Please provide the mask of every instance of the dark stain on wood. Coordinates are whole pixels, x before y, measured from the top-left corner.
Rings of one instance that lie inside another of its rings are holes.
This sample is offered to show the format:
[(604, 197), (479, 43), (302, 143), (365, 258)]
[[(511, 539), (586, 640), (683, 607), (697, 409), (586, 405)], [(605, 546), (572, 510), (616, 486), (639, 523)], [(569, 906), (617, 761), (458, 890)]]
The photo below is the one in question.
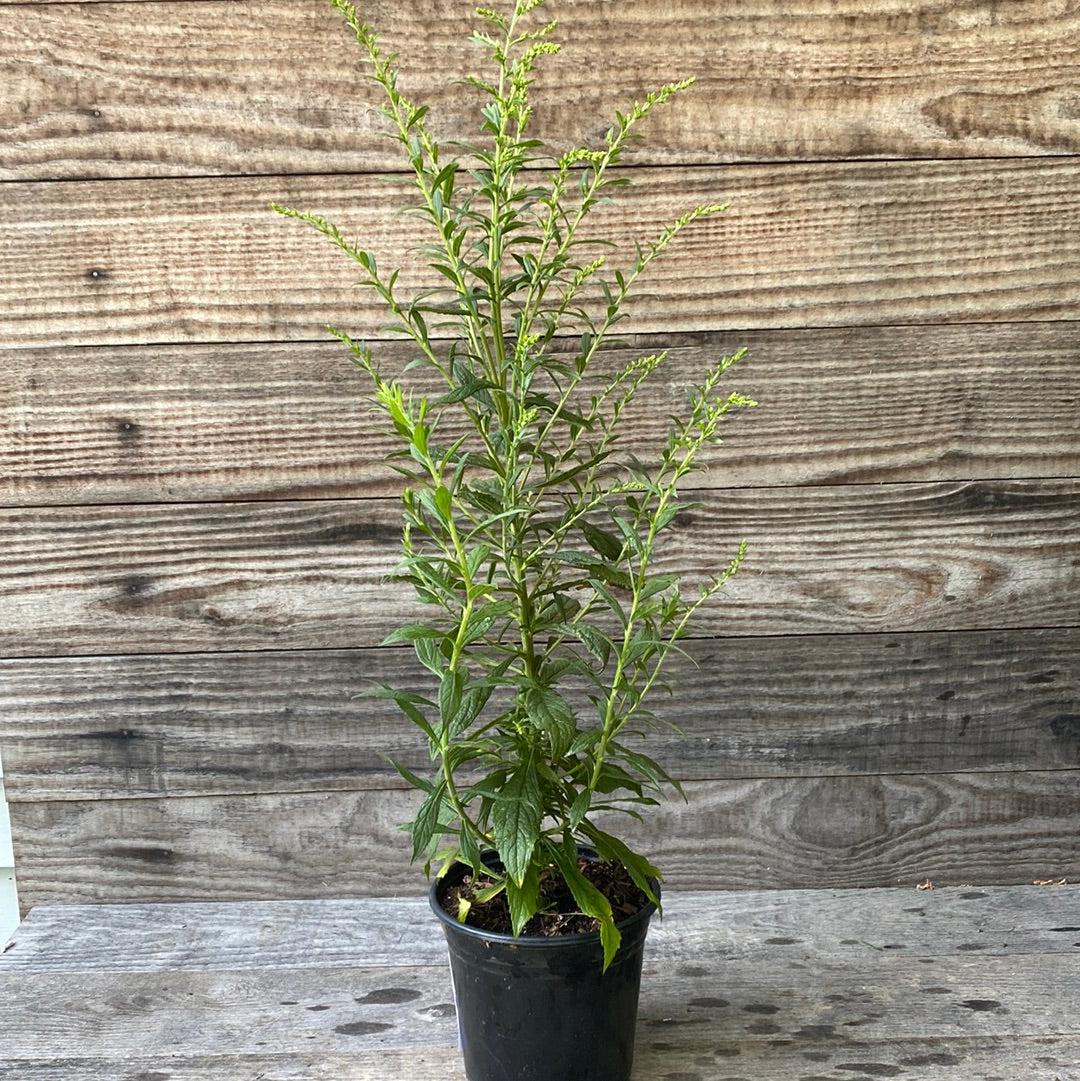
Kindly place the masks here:
[(126, 418), (113, 418), (113, 424), (120, 446), (125, 450), (130, 452), (135, 450), (139, 445), (142, 435), (142, 428), (138, 423)]
[(456, 1006), (452, 1003), (436, 1003), (419, 1011), (420, 1015), (437, 1020), (450, 1018), (456, 1016)]
[(1080, 714), (1072, 713), (1062, 713), (1051, 718), (1048, 723), (1049, 729), (1053, 736), (1061, 745), (1067, 759), (1074, 764), (1080, 764)]
[(356, 1021), (335, 1027), (334, 1032), (349, 1036), (359, 1036), (370, 1035), (390, 1030), (394, 1027), (392, 1024), (383, 1022)]
[(176, 864), (180, 859), (179, 855), (172, 849), (163, 847), (134, 846), (110, 846), (105, 850), (109, 856), (124, 860), (132, 860), (150, 864), (163, 865)]
[(367, 520), (342, 522), (324, 527), (306, 535), (306, 539), (313, 545), (347, 545), (370, 542), (395, 544), (400, 538), (400, 529), (395, 525), (388, 524), (385, 520), (377, 520), (373, 518)]
[(998, 1013), (1007, 1011), (1000, 1001), (996, 1000), (982, 999), (968, 999), (960, 1002), (959, 1005), (966, 1009), (976, 1012), (983, 1013), (989, 1012)]
[(1026, 681), (1029, 684), (1047, 684), (1052, 683), (1056, 680), (1060, 673), (1055, 670), (1034, 674), (1028, 677)]
[(154, 584), (154, 578), (148, 575), (136, 573), (131, 573), (123, 577), (120, 582), (122, 593), (125, 598), (141, 598), (150, 592)]
[(812, 1041), (821, 1041), (845, 1038), (836, 1031), (835, 1025), (829, 1024), (812, 1024), (803, 1026), (794, 1033), (796, 1038)]
[(401, 1004), (421, 998), (421, 992), (414, 989), (392, 987), (388, 988), (375, 990), (362, 997), (354, 999), (357, 1003), (366, 1005), (385, 1004)]
[(958, 1065), (962, 1059), (956, 1055), (944, 1052), (935, 1052), (901, 1059), (899, 1065), (904, 1066), (947, 1066)]
[(832, 1067), (836, 1070), (855, 1072), (860, 1072), (875, 1077), (896, 1077), (905, 1072), (898, 1066), (887, 1063), (839, 1063)]
[(746, 1027), (747, 1032), (757, 1035), (771, 1035), (779, 1033), (783, 1031), (779, 1025), (771, 1021), (761, 1020), (753, 1022)]

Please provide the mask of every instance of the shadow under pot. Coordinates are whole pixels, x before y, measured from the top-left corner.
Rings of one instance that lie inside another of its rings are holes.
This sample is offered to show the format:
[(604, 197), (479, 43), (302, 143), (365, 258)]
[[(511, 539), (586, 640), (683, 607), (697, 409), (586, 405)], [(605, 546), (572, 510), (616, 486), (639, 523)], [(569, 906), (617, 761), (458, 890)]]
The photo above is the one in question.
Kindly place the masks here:
[[(599, 932), (548, 937), (492, 933), (463, 924), (445, 911), (439, 899), (443, 892), (459, 884), (469, 869), (459, 864), (430, 886), (429, 904), (443, 925), (447, 941), (462, 1052), (468, 1081), (629, 1081), (633, 1062), (634, 1038), (645, 939), (655, 904), (649, 903), (617, 925), (622, 935), (619, 950), (606, 972), (602, 970), (603, 954)], [(596, 853), (581, 848), (582, 857), (596, 859)], [(660, 896), (658, 883), (650, 882), (655, 895)]]

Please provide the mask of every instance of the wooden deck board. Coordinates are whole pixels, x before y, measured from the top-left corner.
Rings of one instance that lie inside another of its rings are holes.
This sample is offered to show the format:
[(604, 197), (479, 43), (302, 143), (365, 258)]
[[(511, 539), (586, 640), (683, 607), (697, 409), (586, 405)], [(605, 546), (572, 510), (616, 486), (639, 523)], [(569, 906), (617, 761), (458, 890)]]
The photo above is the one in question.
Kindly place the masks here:
[[(1080, 1080), (1080, 886), (1028, 887), (918, 892), (911, 890), (818, 891), (670, 896), (668, 920), (649, 937), (638, 1036), (638, 1076), (701, 1081), (766, 1076), (778, 1081), (901, 1077), (931, 1081), (988, 1081), (992, 1078)], [(381, 919), (367, 919), (369, 902), (51, 908), (32, 914), (0, 961), (0, 1077), (20, 1081), (163, 1081), (376, 1081), (395, 1075), (418, 1081), (460, 1078), (453, 1007), (438, 930), (417, 899), (384, 901)], [(988, 930), (1003, 940), (992, 954), (961, 949)], [(911, 950), (885, 950), (891, 939), (907, 939)]]
[[(638, 1043), (633, 1081), (661, 1078), (670, 1081), (874, 1081), (895, 1076), (906, 1081), (1079, 1081), (1080, 1037), (1066, 1036), (1024, 1038), (983, 1036), (967, 1038), (872, 1041), (860, 1039), (841, 1044), (780, 1040), (767, 1043), (707, 1042), (707, 1033), (701, 1033), (704, 1044), (675, 1044), (665, 1039)], [(342, 1053), (269, 1054), (178, 1057), (140, 1056), (137, 1052), (108, 1060), (79, 1058), (48, 1062), (0, 1060), (0, 1079), (7, 1081), (312, 1081), (386, 1081), (389, 1077), (410, 1081), (467, 1081), (457, 1049), (357, 1051)]]
[[(595, 140), (613, 111), (657, 84), (688, 75), (698, 76), (696, 89), (648, 125), (648, 140), (633, 153), (637, 163), (858, 157), (993, 156), (1076, 152), (1080, 145), (1072, 94), (1077, 78), (1079, 17), (1072, 6), (1038, 4), (967, 10), (933, 0), (824, 0), (795, 7), (758, 0), (712, 5), (689, 0), (625, 0), (613, 11), (588, 0), (563, 0), (550, 6), (565, 51), (540, 69), (533, 130), (563, 147), (579, 139)], [(6, 135), (0, 178), (129, 176), (232, 172), (290, 172), (401, 168), (397, 149), (380, 140), (379, 98), (355, 73), (360, 53), (326, 3), (264, 0), (256, 20), (242, 2), (213, 2), (10, 6), (0, 30), (0, 76), (10, 89), (0, 115)], [(433, 119), (441, 136), (472, 139), (477, 129), (478, 97), (459, 81), (482, 63), (466, 37), (476, 25), (471, 4), (403, 5), (387, 0), (366, 0), (362, 11), (401, 56), (405, 91), (439, 106)]]
[[(732, 201), (732, 211), (687, 229), (628, 309), (627, 331), (649, 333), (861, 325), (1076, 320), (1080, 315), (1080, 161), (1074, 158), (1032, 158), (958, 162), (875, 162), (637, 169), (623, 199), (597, 210), (593, 236), (616, 243), (608, 265), (624, 266), (634, 258), (630, 237), (647, 240), (695, 204)], [(358, 338), (385, 338), (386, 313), (373, 291), (355, 289), (355, 265), (308, 227), (278, 218), (268, 207), (272, 199), (335, 219), (345, 236), (360, 236), (384, 267), (402, 266), (398, 292), (403, 299), (442, 280), (413, 249), (431, 238), (417, 217), (400, 217), (408, 192), (377, 174), (101, 181), (92, 183), (14, 182), (0, 185), (0, 228), (6, 239), (0, 263), (0, 337), (7, 346), (140, 345), (163, 342), (326, 340), (326, 323), (338, 324)]]
[[(649, 456), (664, 440), (669, 414), (682, 408), (688, 387), (716, 357), (745, 346), (751, 353), (724, 384), (760, 400), (765, 407), (726, 426), (723, 444), (708, 450), (702, 460), (709, 468), (694, 481), (703, 488), (805, 484), (1080, 475), (1080, 432), (1074, 420), (1080, 392), (1080, 325), (1070, 322), (828, 328), (640, 337), (599, 357), (598, 371), (609, 371), (628, 358), (671, 347), (669, 363), (625, 410), (624, 449)], [(0, 383), (8, 392), (0, 402), (0, 504), (25, 505), (344, 497), (397, 494), (401, 480), (382, 460), (397, 444), (378, 415), (361, 401), (369, 389), (338, 342), (0, 349)], [(376, 348), (381, 365), (393, 372), (413, 358), (411, 348), (387, 341)], [(1038, 410), (1017, 410), (1019, 397), (1038, 403)], [(414, 371), (409, 385), (425, 386)]]
[[(181, 652), (211, 650), (317, 648), (376, 645), (401, 622), (426, 615), (418, 601), (403, 601), (400, 585), (385, 580), (400, 559), (400, 501), (368, 500), (0, 509), (0, 548), (8, 558), (0, 572), (0, 650), (8, 656)], [(700, 581), (727, 564), (743, 537), (751, 547), (741, 571), (696, 620), (695, 634), (731, 636), (1077, 626), (1079, 569), (1073, 539), (1080, 527), (1080, 479), (796, 487), (711, 493), (705, 506), (682, 514), (654, 567)]]
[[(677, 800), (665, 802), (643, 825), (618, 818), (618, 827), (662, 867), (672, 888), (692, 890), (914, 885), (929, 877), (940, 885), (1012, 883), (1080, 876), (1080, 770), (985, 773), (772, 778), (687, 782), (688, 806)], [(69, 902), (219, 901), (385, 895), (414, 888), (418, 869), (409, 865), (398, 825), (415, 814), (418, 793), (399, 790), (16, 803), (10, 806), (22, 904)]]
[[(650, 929), (650, 953), (679, 963), (765, 955), (784, 963), (814, 955), (866, 965), (901, 946), (906, 957), (948, 957), (960, 955), (1080, 954), (1080, 894), (1076, 888), (1045, 887), (1036, 895), (1027, 887), (989, 886), (920, 890), (905, 889), (694, 892), (674, 892), (665, 903), (665, 914)], [(443, 963), (445, 951), (441, 930), (430, 916), (425, 896), (410, 897), (220, 903), (203, 902), (112, 905), (43, 905), (35, 908), (20, 928), (0, 970), (68, 973), (316, 967), (332, 968), (364, 963), (376, 967)], [(963, 942), (956, 941), (958, 926), (968, 930)]]
[[(681, 780), (834, 774), (1056, 770), (1080, 765), (1080, 664), (1080, 629), (1025, 630), (687, 640), (688, 658), (673, 656), (668, 675), (678, 695), (657, 697), (653, 708), (680, 731), (653, 733), (650, 752)], [(381, 649), (0, 660), (0, 680), (5, 688), (0, 730), (10, 799), (16, 802), (405, 787), (387, 756), (421, 772), (432, 768), (425, 739), (389, 702), (352, 700), (367, 680), (428, 687), (411, 649)]]

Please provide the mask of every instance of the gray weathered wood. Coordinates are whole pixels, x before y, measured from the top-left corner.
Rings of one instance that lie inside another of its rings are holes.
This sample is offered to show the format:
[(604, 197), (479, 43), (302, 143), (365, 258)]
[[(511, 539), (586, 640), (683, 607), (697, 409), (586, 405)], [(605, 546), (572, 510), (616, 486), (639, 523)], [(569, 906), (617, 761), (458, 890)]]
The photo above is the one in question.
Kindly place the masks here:
[[(1080, 666), (1080, 629), (793, 637), (687, 641), (691, 661), (674, 655), (668, 673), (676, 694), (655, 698), (657, 715), (678, 724), (682, 731), (651, 734), (653, 753), (680, 779), (825, 774), (1051, 769), (1080, 765)], [(429, 688), (410, 649), (383, 649), (0, 660), (0, 744), (8, 767), (9, 798), (22, 801), (403, 787), (387, 756), (421, 771), (430, 767), (426, 742), (389, 702), (351, 699), (366, 682), (406, 681), (423, 692)]]
[[(1074, 159), (1002, 160), (973, 162), (922, 162), (638, 169), (626, 198), (597, 212), (597, 235), (620, 242), (610, 265), (626, 262), (632, 236), (649, 237), (695, 203), (733, 199), (733, 211), (688, 229), (634, 306), (630, 331), (645, 332), (899, 323), (1075, 319), (1080, 317), (1080, 164)], [(0, 337), (8, 346), (208, 341), (322, 340), (327, 322), (340, 323), (358, 337), (378, 337), (387, 319), (379, 300), (354, 287), (353, 263), (311, 230), (271, 214), (271, 199), (330, 215), (348, 236), (359, 234), (387, 266), (403, 261), (400, 295), (439, 279), (407, 253), (425, 233), (418, 219), (400, 214), (405, 190), (378, 177), (319, 176), (93, 182), (89, 184), (11, 183), (0, 186), (0, 228), (7, 239), (0, 265)]]
[[(786, 1081), (909, 1076), (969, 1081), (1054, 1076), (1063, 1081), (1080, 1078), (1077, 1031), (1080, 952), (1056, 945), (1036, 954), (1004, 945), (992, 955), (962, 949), (990, 925), (1025, 943), (1080, 907), (1080, 887), (937, 891), (877, 891), (717, 894), (669, 898), (669, 922), (653, 930), (647, 948), (638, 1033), (638, 1068), (648, 1075), (699, 1081), (767, 1076)], [(342, 919), (369, 907), (346, 902), (322, 905), (143, 906), (127, 910), (53, 909), (31, 918), (0, 962), (0, 1076), (36, 1081), (153, 1081), (205, 1078), (215, 1081), (376, 1081), (390, 1075), (460, 1079), (452, 998), (434, 921), (427, 915), (424, 936), (415, 933), (416, 903), (386, 899), (383, 924), (349, 932)], [(922, 933), (936, 944), (929, 953), (851, 949), (840, 936), (866, 930), (881, 942)], [(45, 926), (62, 932), (66, 915), (68, 936), (53, 956), (40, 935)], [(116, 960), (142, 952), (144, 958), (164, 945), (154, 961), (127, 968)], [(83, 942), (73, 970), (63, 964), (72, 940)], [(395, 915), (405, 931), (395, 944), (387, 933)], [(190, 953), (176, 952), (189, 925), (193, 933)], [(392, 968), (383, 963), (394, 945), (398, 951)], [(268, 951), (265, 965), (256, 958), (260, 942)]]
[[(1080, 324), (1051, 322), (984, 325), (829, 328), (643, 338), (603, 359), (602, 368), (667, 344), (675, 346), (667, 366), (626, 411), (625, 448), (648, 454), (661, 442), (668, 416), (682, 404), (684, 388), (719, 355), (747, 345), (751, 355), (728, 381), (762, 402), (765, 408), (728, 426), (723, 444), (704, 457), (710, 468), (696, 479), (701, 487), (1080, 475), (1080, 435), (1074, 418), (1080, 393)], [(0, 350), (0, 381), (9, 392), (0, 403), (0, 503), (9, 505), (377, 495), (397, 492), (399, 476), (381, 464), (385, 452), (397, 448), (383, 424), (360, 400), (369, 390), (336, 343)], [(409, 349), (386, 342), (379, 350), (383, 365), (392, 371), (413, 356)], [(1039, 403), (1035, 411), (1015, 408), (1019, 398)]]
[[(851, 890), (787, 890), (674, 892), (665, 899), (663, 920), (654, 920), (649, 935), (651, 965), (719, 964), (726, 959), (760, 955), (776, 966), (820, 955), (858, 965), (877, 964), (882, 954), (901, 949), (906, 957), (954, 957), (960, 955), (1066, 954), (1080, 958), (1080, 887), (986, 886), (925, 890), (861, 889), (854, 905)], [(218, 903), (95, 905), (37, 905), (20, 926), (0, 968), (1, 972), (105, 973), (296, 968), (443, 964), (445, 945), (441, 928), (431, 915), (421, 882), (412, 897)]]
[[(420, 608), (384, 579), (399, 559), (400, 511), (396, 500), (0, 510), (0, 547), (8, 557), (0, 572), (0, 652), (7, 656), (373, 645)], [(656, 566), (704, 578), (727, 564), (741, 537), (753, 542), (744, 568), (696, 624), (699, 635), (779, 634), (1076, 625), (1079, 570), (1072, 539), (1080, 527), (1080, 480), (1025, 481), (795, 488), (714, 493), (702, 509), (688, 513)]]
[[(139, 1026), (148, 1026), (162, 1052), (194, 1043), (202, 1054), (304, 1053), (309, 1047), (325, 1051), (443, 1048), (456, 1043), (457, 1029), (448, 970), (444, 965), (383, 968), (365, 966), (231, 971), (195, 970), (124, 974), (64, 973), (0, 974), (0, 1002), (12, 1003), (3, 1012), (5, 1043), (18, 1047), (25, 1058), (81, 1056), (104, 1058), (130, 1053)], [(990, 1035), (1050, 1036), (1075, 1030), (1080, 959), (1053, 955), (980, 958), (977, 963), (963, 957), (874, 959), (856, 967), (847, 958), (770, 964), (761, 956), (727, 960), (705, 973), (701, 965), (670, 969), (646, 967), (639, 1019), (642, 1039), (677, 1043), (682, 1034), (745, 1044), (819, 1036), (859, 1039), (974, 1037)], [(933, 986), (949, 988), (949, 994), (926, 993)], [(993, 1003), (983, 1009), (963, 1003)]]
[[(658, 861), (673, 889), (832, 887), (914, 884), (928, 877), (942, 884), (1020, 882), (1080, 875), (1080, 770), (1011, 773), (791, 778), (688, 782), (689, 805), (671, 802), (655, 810), (645, 825), (617, 825)], [(406, 846), (396, 826), (413, 814), (416, 801), (411, 792), (332, 792), (266, 795), (15, 803), (10, 806), (22, 905), (84, 901), (247, 900), (266, 898), (358, 896), (415, 890), (421, 872), (408, 864)]]
[[(675, 76), (697, 75), (698, 86), (647, 127), (647, 142), (632, 155), (638, 163), (860, 157), (938, 157), (1076, 153), (1080, 139), (1071, 96), (1078, 79), (1080, 23), (1073, 9), (1039, 3), (1007, 8), (996, 18), (968, 16), (934, 0), (823, 3), (787, 11), (763, 0), (733, 5), (625, 0), (615, 16), (588, 0), (561, 0), (556, 9), (565, 52), (540, 68), (533, 130), (561, 147), (596, 138), (616, 108)], [(354, 75), (359, 52), (326, 4), (270, 0), (253, 21), (243, 3), (145, 3), (137, 7), (27, 5), (9, 9), (0, 30), (0, 75), (8, 90), (0, 121), (7, 135), (0, 170), (3, 179), (253, 172), (321, 172), (401, 168), (396, 148), (376, 138), (383, 125), (375, 92)], [(406, 92), (439, 106), (434, 120), (441, 135), (472, 139), (476, 133), (477, 96), (459, 83), (481, 60), (465, 39), (475, 24), (469, 4), (429, 6), (373, 0), (362, 11), (402, 56)], [(174, 48), (174, 34), (184, 33), (185, 49)], [(609, 77), (591, 77), (599, 65)]]
[[(1080, 1081), (1080, 1036), (928, 1038), (807, 1042), (779, 1039), (741, 1043), (730, 1038), (730, 1030), (721, 1026), (700, 1028), (701, 1043), (666, 1038), (640, 1042), (635, 1055), (635, 1077), (665, 1079), (669, 1081), (748, 1081), (765, 1077), (772, 1081), (873, 1081), (884, 1076), (932, 1081)], [(177, 1057), (174, 1051), (167, 1060), (167, 1075), (160, 1072), (161, 1059), (132, 1051), (119, 1058), (0, 1061), (0, 1077), (8, 1081), (313, 1081), (382, 1081), (393, 1077), (416, 1081), (466, 1081), (460, 1054), (451, 1049), (365, 1050), (320, 1053), (308, 1047), (301, 1053)]]

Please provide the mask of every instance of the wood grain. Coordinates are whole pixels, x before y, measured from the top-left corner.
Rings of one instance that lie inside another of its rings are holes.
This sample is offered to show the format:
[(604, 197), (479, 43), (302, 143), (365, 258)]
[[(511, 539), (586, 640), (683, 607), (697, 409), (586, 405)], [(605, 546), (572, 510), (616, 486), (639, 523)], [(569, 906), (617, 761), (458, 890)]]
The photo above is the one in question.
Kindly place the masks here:
[[(1080, 630), (1070, 629), (888, 635), (797, 636), (686, 642), (692, 661), (673, 658), (668, 672), (677, 694), (654, 701), (659, 716), (680, 726), (681, 733), (658, 732), (649, 737), (653, 752), (673, 774), (685, 780), (835, 774), (1000, 771), (1080, 767), (1080, 668)], [(378, 700), (355, 703), (350, 697), (369, 681), (403, 683), (430, 691), (410, 651), (379, 649), (0, 661), (0, 741), (7, 766), (10, 799), (23, 801), (397, 788), (404, 784), (386, 757), (421, 771), (431, 768), (425, 742), (394, 708)]]
[[(735, 5), (625, 0), (615, 16), (588, 0), (560, 0), (550, 11), (559, 18), (564, 53), (543, 66), (535, 93), (535, 131), (558, 147), (595, 140), (617, 108), (669, 79), (696, 74), (698, 86), (648, 125), (636, 162), (667, 163), (862, 157), (950, 157), (1077, 153), (1080, 147), (1076, 91), (1080, 76), (1080, 19), (1071, 5), (1031, 4), (992, 9), (932, 0), (830, 0), (794, 10), (760, 0)], [(269, 0), (254, 21), (242, 3), (31, 5), (8, 8), (0, 33), (0, 77), (9, 89), (0, 119), (6, 138), (0, 162), (0, 179), (380, 170), (402, 167), (394, 148), (376, 136), (383, 126), (375, 91), (355, 78), (357, 51), (334, 14), (315, 0)], [(438, 134), (459, 139), (476, 137), (477, 96), (457, 84), (482, 61), (466, 40), (475, 23), (468, 3), (402, 4), (373, 0), (363, 12), (402, 56), (403, 87), (419, 100), (436, 104)]]
[[(940, 890), (829, 890), (667, 893), (665, 919), (653, 921), (646, 952), (635, 1056), (639, 1073), (677, 1081), (767, 1076), (782, 1081), (819, 1081), (837, 1076), (938, 1078), (942, 1081), (1000, 1081), (1000, 1077), (1079, 1079), (1075, 929), (1060, 924), (1074, 917), (1080, 886)], [(5, 1034), (0, 1075), (21, 1081), (166, 1081), (202, 1081), (378, 1081), (388, 1076), (461, 1081), (455, 1015), (440, 929), (419, 897), (374, 900), (229, 904), (73, 906), (36, 909), (0, 960), (0, 1028)]]
[[(708, 454), (701, 487), (1080, 475), (1080, 432), (1075, 421), (1080, 395), (1080, 324), (1051, 322), (984, 325), (831, 328), (638, 338), (601, 359), (604, 370), (659, 346), (675, 345), (664, 372), (627, 410), (625, 446), (646, 455), (663, 439), (666, 417), (682, 405), (684, 390), (714, 358), (746, 345), (751, 352), (729, 381), (764, 407), (729, 424), (723, 445)], [(396, 445), (362, 400), (368, 389), (336, 343), (0, 350), (0, 492), (0, 504), (21, 505), (380, 495), (396, 493), (399, 478), (381, 462)], [(408, 349), (388, 342), (380, 348), (381, 362), (392, 372), (412, 358)], [(1039, 404), (1035, 410), (1017, 410), (1018, 399)]]
[[(56, 508), (0, 511), (0, 546), (8, 556), (0, 575), (0, 654), (22, 656), (373, 645), (418, 609), (386, 578), (398, 561), (400, 518), (396, 500)], [(703, 509), (687, 512), (655, 569), (685, 572), (690, 582), (725, 567), (741, 538), (749, 538), (752, 548), (742, 571), (697, 623), (700, 636), (1076, 626), (1079, 571), (1072, 538), (1080, 527), (1080, 479), (741, 490), (712, 494)]]
[[(905, 891), (877, 891), (674, 895), (668, 920), (655, 928), (648, 943), (638, 1025), (638, 1064), (691, 1064), (694, 1079), (758, 1063), (773, 1077), (809, 1081), (806, 1068), (870, 1077), (900, 1076), (925, 1067), (945, 1079), (1000, 1078), (1004, 1062), (1032, 1062), (1072, 1081), (1078, 957), (1074, 951), (975, 953), (963, 948), (982, 933), (988, 921), (1024, 935), (1060, 917), (1062, 898), (1076, 901), (1077, 888), (1022, 889), (954, 892), (940, 900)], [(299, 933), (311, 925), (321, 940), (329, 930), (312, 921), (325, 906), (282, 905), (150, 906), (67, 910), (67, 934), (84, 942), (78, 967), (66, 971), (48, 951), (38, 965), (0, 963), (0, 1018), (6, 1038), (2, 1069), (10, 1075), (76, 1081), (100, 1061), (108, 1078), (118, 1063), (143, 1081), (162, 1061), (185, 1077), (273, 1077), (287, 1079), (385, 1078), (387, 1065), (419, 1062), (423, 1077), (433, 1062), (452, 1066), (456, 1027), (444, 956), (436, 953), (436, 926), (428, 914), (422, 941), (407, 924), (417, 906), (387, 898), (382, 915), (405, 927), (389, 968), (381, 961), (391, 944), (381, 923), (364, 930), (356, 921), (331, 956), (309, 948)], [(215, 960), (209, 966), (178, 955), (175, 965), (117, 968), (106, 937), (115, 921), (124, 927), (140, 914), (142, 947), (175, 935), (179, 918), (198, 920), (196, 950)], [(918, 926), (937, 940), (936, 953), (919, 955), (884, 948), (859, 952), (832, 946), (842, 911), (855, 929), (876, 925), (886, 946), (912, 924), (914, 899), (935, 912)], [(15, 939), (15, 950), (34, 945), (33, 918)], [(267, 941), (269, 964), (251, 963), (251, 946)], [(799, 933), (760, 938), (778, 912), (785, 918), (772, 929)], [(281, 921), (290, 913), (300, 917), (295, 933), (288, 935)], [(702, 940), (712, 947), (701, 957), (688, 952)], [(347, 1075), (328, 1072), (348, 1059)], [(237, 942), (247, 942), (247, 957), (237, 955)]]
[[(0, 973), (0, 989), (9, 1005), (3, 1012), (6, 1042), (30, 1059), (76, 1057), (99, 1058), (128, 1055), (136, 1047), (193, 1047), (203, 1055), (338, 1053), (453, 1048), (458, 1031), (448, 972), (445, 965), (384, 968), (356, 965), (350, 968), (138, 973), (117, 980), (115, 974), (34, 973), (34, 979)], [(982, 958), (977, 966), (963, 958), (940, 958), (932, 972), (913, 958), (855, 966), (819, 961), (817, 973), (761, 964), (762, 959), (728, 960), (706, 977), (664, 971), (645, 974), (638, 1020), (640, 1039), (696, 1046), (700, 1053), (707, 1041), (753, 1045), (789, 1038), (805, 1044), (835, 1042), (831, 1050), (843, 1062), (845, 1023), (856, 1021), (857, 1040), (974, 1038), (1012, 1035), (1052, 1037), (1075, 1028), (1077, 958), (1045, 955), (1037, 957)], [(964, 1002), (995, 1002), (999, 1009), (974, 1010)], [(950, 987), (951, 995), (919, 993), (934, 985)], [(836, 1000), (829, 1004), (816, 980), (827, 983)], [(397, 1000), (378, 1002), (380, 994)]]
[[(658, 860), (672, 889), (741, 889), (913, 885), (929, 877), (939, 884), (1022, 882), (1080, 876), (1079, 770), (1013, 773), (766, 779), (688, 783), (689, 805), (668, 804), (625, 833)], [(398, 791), (12, 803), (11, 813), (22, 904), (111, 901), (230, 900), (359, 896), (417, 890), (421, 873), (410, 866), (398, 825), (413, 813), (414, 796)]]
[[(638, 169), (626, 199), (597, 211), (597, 236), (620, 242), (611, 264), (626, 262), (630, 237), (650, 237), (694, 203), (732, 199), (734, 210), (689, 229), (638, 298), (628, 329), (643, 333), (836, 325), (1077, 319), (1080, 309), (1080, 161), (1031, 159), (966, 162), (915, 162)], [(8, 240), (0, 262), (0, 337), (7, 345), (122, 344), (194, 341), (322, 340), (326, 322), (339, 323), (359, 337), (378, 338), (387, 317), (368, 291), (356, 291), (350, 261), (310, 229), (271, 214), (271, 199), (333, 216), (347, 235), (359, 234), (385, 267), (402, 262), (401, 295), (433, 283), (410, 251), (424, 234), (419, 219), (401, 217), (404, 189), (376, 176), (323, 176), (117, 181), (84, 184), (14, 183), (0, 185), (0, 228)]]
[[(1080, 1036), (926, 1038), (803, 1042), (782, 1039), (741, 1043), (730, 1039), (728, 1027), (703, 1025), (694, 1030), (709, 1046), (681, 1040), (643, 1038), (635, 1053), (635, 1068), (643, 1076), (702, 1080), (767, 1077), (771, 1081), (833, 1081), (840, 1076), (869, 1081), (882, 1076), (906, 1076), (912, 1068), (930, 1068), (933, 1072), (909, 1075), (930, 1081), (993, 1081), (1047, 1077), (1051, 1081), (1080, 1081)], [(416, 1081), (467, 1081), (457, 1049), (353, 1050), (346, 1052), (320, 1052), (307, 1047), (298, 1053), (207, 1056), (171, 1053), (168, 1060), (169, 1081), (381, 1081), (390, 1076)], [(70, 1058), (57, 1062), (48, 1057), (38, 1060), (0, 1060), (0, 1077), (8, 1081), (129, 1081), (153, 1078), (159, 1059), (130, 1052), (102, 1059)], [(845, 1071), (807, 1074), (808, 1069)], [(734, 1067), (747, 1072), (734, 1075), (728, 1071)], [(856, 1072), (865, 1065), (870, 1072)]]
[[(857, 967), (879, 964), (883, 955), (941, 958), (1061, 954), (1080, 958), (1073, 941), (1080, 936), (1071, 924), (1080, 906), (1080, 885), (1047, 887), (1007, 886), (940, 888), (915, 894), (905, 889), (826, 890), (822, 889), (673, 892), (665, 893), (663, 919), (653, 920), (648, 937), (648, 971), (687, 965), (719, 969), (729, 959), (756, 958), (774, 968), (816, 957)], [(445, 965), (446, 946), (442, 928), (432, 916), (427, 898), (418, 891), (408, 897), (334, 900), (68, 905), (38, 905), (23, 922), (3, 958), (0, 972), (97, 973), (144, 973), (183, 970), (223, 971)]]

